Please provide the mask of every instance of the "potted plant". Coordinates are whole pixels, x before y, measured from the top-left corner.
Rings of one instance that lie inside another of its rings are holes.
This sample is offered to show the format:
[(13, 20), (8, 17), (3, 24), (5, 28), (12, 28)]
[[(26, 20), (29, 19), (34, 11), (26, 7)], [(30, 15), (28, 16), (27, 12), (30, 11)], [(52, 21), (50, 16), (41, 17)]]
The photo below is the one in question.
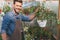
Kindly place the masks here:
[(46, 15), (47, 17), (46, 13), (45, 9), (44, 9), (40, 7), (39, 11), (37, 13), (37, 23), (38, 23), (40, 27), (45, 27), (47, 23), (47, 19)]
[[(55, 23), (57, 23), (57, 19), (56, 15), (52, 10), (46, 9), (45, 10), (44, 6), (36, 6), (39, 7), (39, 11), (36, 13), (37, 21), (40, 26), (37, 26), (29, 27), (27, 33), (31, 36), (28, 36), (33, 38), (31, 39), (38, 40), (46, 38), (50, 39), (52, 37), (52, 33), (53, 34), (56, 32), (54, 28), (55, 28), (57, 24)], [(29, 9), (26, 9), (30, 11), (29, 13), (30, 13), (35, 12)], [(44, 28), (47, 27), (48, 27), (47, 30), (45, 29)], [(33, 9), (34, 9), (34, 7), (30, 8)], [(52, 29), (49, 28), (53, 27), (52, 28)], [(33, 12), (31, 12), (31, 11), (32, 11)], [(51, 30), (53, 31), (50, 31)], [(42, 28), (42, 27), (43, 27), (43, 28)]]

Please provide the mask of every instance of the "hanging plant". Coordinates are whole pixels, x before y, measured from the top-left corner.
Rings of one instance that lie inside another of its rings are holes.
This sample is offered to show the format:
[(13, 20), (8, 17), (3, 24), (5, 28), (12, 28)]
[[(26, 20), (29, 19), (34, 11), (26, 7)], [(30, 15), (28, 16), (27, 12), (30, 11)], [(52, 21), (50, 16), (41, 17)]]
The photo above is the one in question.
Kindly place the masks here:
[(41, 20), (41, 21), (45, 20), (50, 21), (51, 19), (53, 23), (53, 19), (56, 23), (57, 20), (57, 17), (55, 13), (51, 10), (42, 8), (41, 6), (39, 10), (36, 14), (37, 18), (37, 20)]
[[(37, 20), (40, 20), (40, 22), (41, 24), (39, 28), (37, 25), (36, 27), (31, 27), (28, 29), (28, 31), (33, 38), (38, 37), (39, 38), (41, 36), (41, 37), (47, 36), (48, 38), (51, 38), (53, 31), (52, 32), (51, 31), (49, 31), (49, 29), (48, 30), (45, 30), (43, 28), (41, 28), (41, 25), (43, 26), (43, 23), (46, 22), (45, 24), (47, 25), (44, 25), (45, 27), (52, 27), (58, 25), (56, 23), (57, 23), (57, 18), (56, 18), (56, 14), (52, 10), (46, 9), (43, 6), (39, 6), (40, 8), (39, 8), (39, 11), (36, 13)], [(56, 32), (54, 31), (54, 32)], [(52, 30), (53, 30), (53, 29)], [(50, 32), (51, 32), (51, 33)]]
[[(56, 25), (57, 21), (56, 14), (51, 10), (44, 8), (44, 4), (43, 6), (38, 6), (34, 7), (35, 6), (31, 7), (31, 8), (32, 9), (28, 8), (24, 10), (28, 10), (28, 12), (26, 11), (28, 13), (33, 13), (36, 7), (37, 9), (39, 7), (39, 9), (37, 13), (36, 14), (37, 20), (38, 20), (42, 21), (39, 23), (45, 22), (46, 20), (46, 24), (45, 27), (49, 27), (48, 30), (44, 30), (41, 26), (37, 26), (29, 27), (27, 31), (27, 32), (30, 36), (28, 37), (34, 38), (32, 39), (37, 38), (37, 40), (40, 40), (40, 37), (43, 37), (41, 38), (46, 37), (51, 38), (54, 31), (54, 34), (56, 32), (54, 28), (55, 28), (57, 24)], [(52, 27), (52, 29), (49, 28)], [(51, 30), (53, 31), (48, 31)]]

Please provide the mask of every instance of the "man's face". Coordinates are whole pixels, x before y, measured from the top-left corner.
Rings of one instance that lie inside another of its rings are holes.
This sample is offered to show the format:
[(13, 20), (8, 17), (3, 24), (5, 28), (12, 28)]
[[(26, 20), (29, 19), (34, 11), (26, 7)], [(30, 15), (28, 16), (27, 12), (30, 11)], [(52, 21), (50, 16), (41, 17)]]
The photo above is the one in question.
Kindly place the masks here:
[(22, 8), (22, 3), (18, 2), (15, 2), (14, 7), (14, 11), (17, 13), (19, 13)]

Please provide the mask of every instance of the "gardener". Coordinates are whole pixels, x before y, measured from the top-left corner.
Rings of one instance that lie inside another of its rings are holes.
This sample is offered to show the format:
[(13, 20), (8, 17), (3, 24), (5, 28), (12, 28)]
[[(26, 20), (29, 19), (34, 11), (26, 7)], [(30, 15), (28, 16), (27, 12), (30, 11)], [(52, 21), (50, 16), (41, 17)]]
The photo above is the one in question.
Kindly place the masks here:
[(13, 5), (13, 10), (10, 12), (6, 13), (3, 19), (2, 27), (1, 31), (2, 35), (1, 33), (2, 37), (2, 40), (22, 40), (22, 36), (23, 30), (21, 24), (21, 20), (24, 21), (29, 21), (33, 19), (36, 15), (35, 13), (37, 12), (39, 8), (37, 8), (33, 14), (28, 16), (24, 16), (20, 14), (20, 12), (22, 9), (22, 0), (14, 0)]

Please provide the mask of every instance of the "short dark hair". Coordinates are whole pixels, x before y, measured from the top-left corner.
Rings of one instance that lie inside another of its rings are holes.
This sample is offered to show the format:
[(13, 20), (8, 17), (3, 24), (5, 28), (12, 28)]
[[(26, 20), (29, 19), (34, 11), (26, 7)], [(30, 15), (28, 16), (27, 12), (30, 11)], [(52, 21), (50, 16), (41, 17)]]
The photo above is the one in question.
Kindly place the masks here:
[(22, 3), (22, 0), (14, 0), (13, 3), (14, 4), (16, 3), (14, 2), (18, 2)]

